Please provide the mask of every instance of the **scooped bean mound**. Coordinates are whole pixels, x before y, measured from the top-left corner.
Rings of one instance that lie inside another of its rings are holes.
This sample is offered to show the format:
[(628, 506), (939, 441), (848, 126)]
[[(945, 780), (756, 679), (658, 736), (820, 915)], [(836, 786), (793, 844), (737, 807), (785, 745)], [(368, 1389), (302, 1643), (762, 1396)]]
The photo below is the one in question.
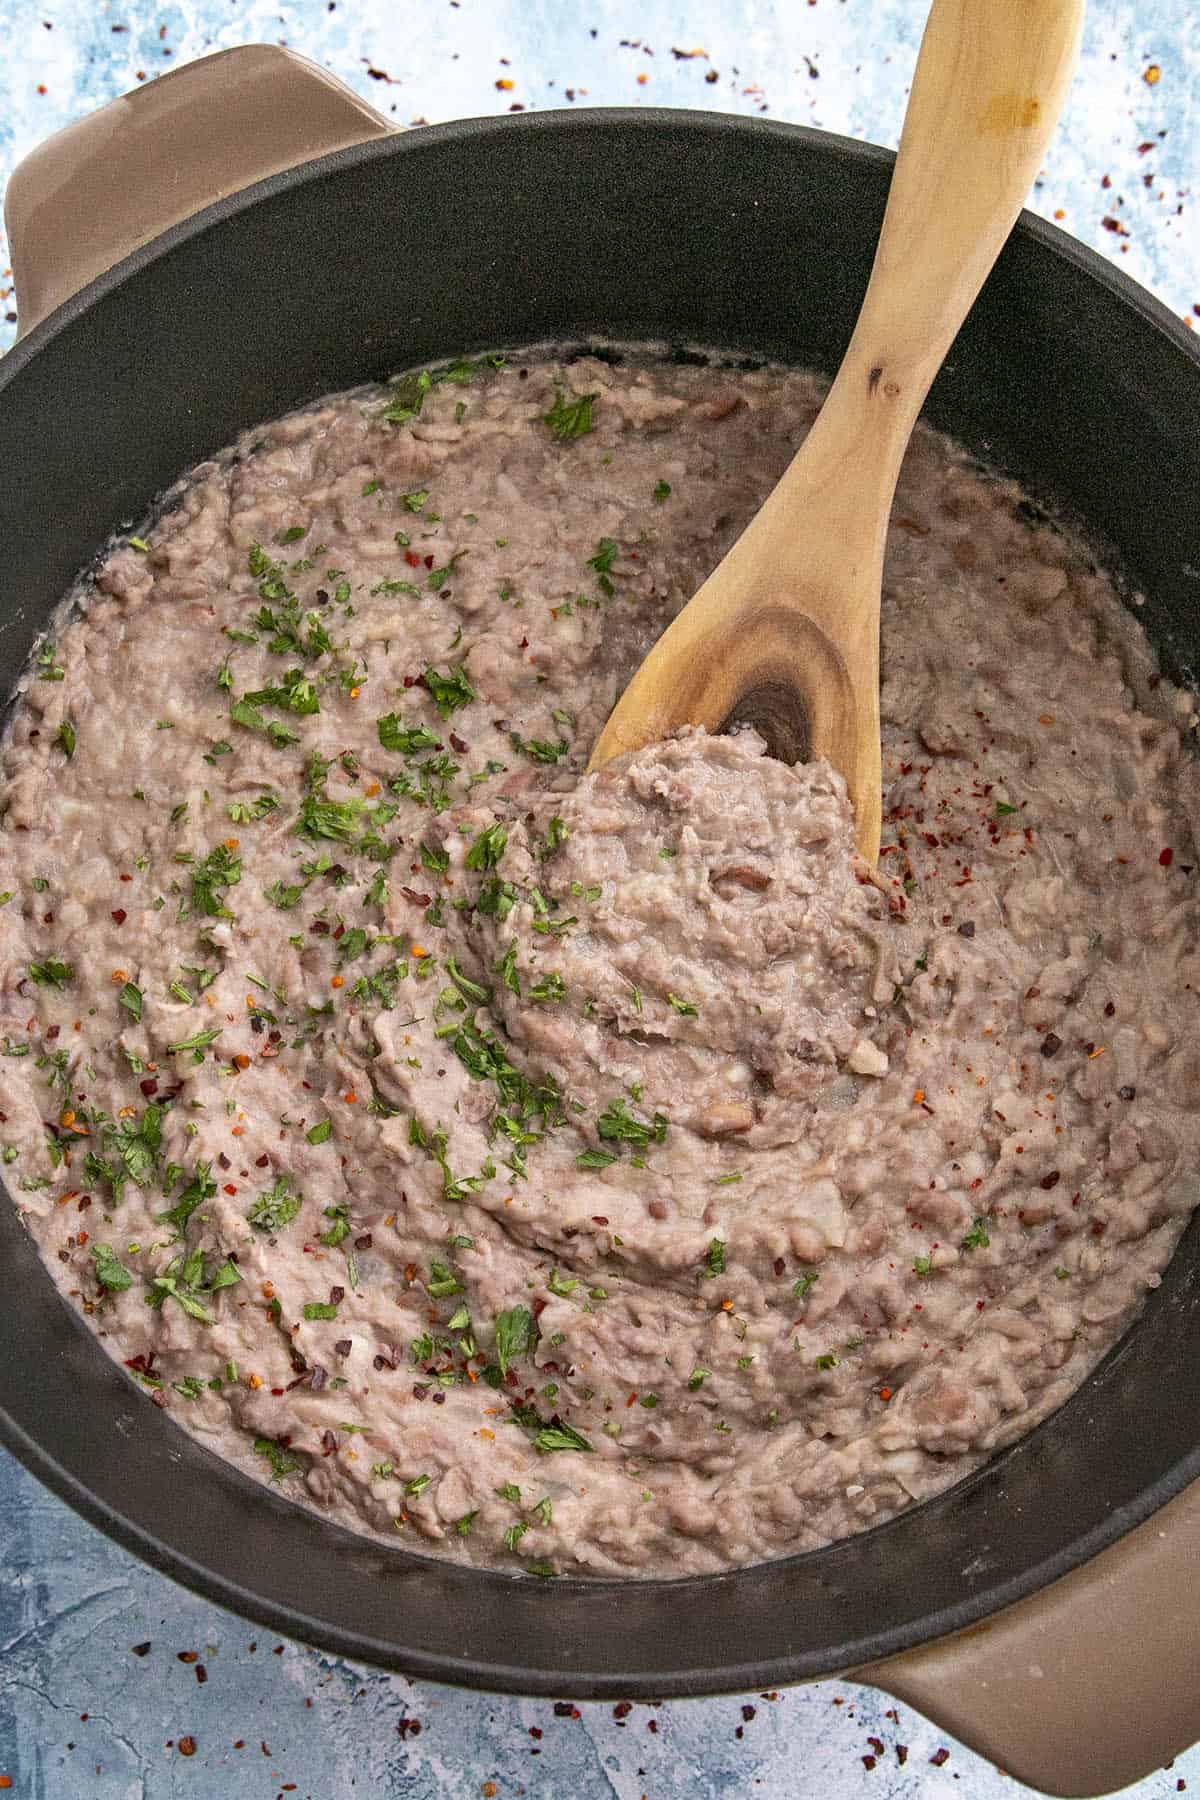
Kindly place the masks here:
[(4, 745), (0, 869), (0, 1145), (12, 1194), (61, 1289), (149, 1398), (217, 1452), (341, 1522), (408, 1547), (541, 1575), (702, 1573), (809, 1549), (881, 1521), (956, 1481), (1058, 1407), (1133, 1320), (1187, 1222), (1200, 1125), (1193, 699), (1158, 678), (1146, 641), (1084, 544), (943, 438), (921, 427), (906, 460), (890, 533), (883, 611), (884, 828), (878, 869), (860, 862), (843, 781), (824, 764), (785, 768), (753, 736), (686, 732), (585, 775), (590, 746), (638, 661), (752, 516), (812, 421), (822, 386), (795, 371), (667, 364), (632, 354), (620, 361), (481, 358), (342, 395), (255, 431), (171, 489), (138, 535), (113, 544), (34, 657)]

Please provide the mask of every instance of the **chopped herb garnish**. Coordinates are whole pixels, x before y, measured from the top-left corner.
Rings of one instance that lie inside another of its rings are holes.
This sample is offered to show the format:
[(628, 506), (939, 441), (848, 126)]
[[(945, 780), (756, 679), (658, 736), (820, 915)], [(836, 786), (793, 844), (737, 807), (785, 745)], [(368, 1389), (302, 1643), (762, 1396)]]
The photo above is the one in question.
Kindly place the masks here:
[(292, 1221), (300, 1211), (302, 1204), (302, 1196), (291, 1192), (287, 1175), (279, 1175), (271, 1189), (259, 1196), (247, 1216), (250, 1224), (266, 1232), (274, 1233)]
[(36, 984), (61, 989), (74, 979), (75, 970), (73, 965), (56, 958), (49, 958), (43, 962), (30, 964), (29, 974)]
[(614, 1099), (596, 1121), (599, 1135), (603, 1140), (626, 1142), (640, 1147), (662, 1142), (666, 1135), (668, 1121), (662, 1113), (656, 1112), (650, 1122), (640, 1120), (630, 1113), (625, 1099)]
[(224, 845), (219, 845), (191, 871), (191, 911), (205, 917), (228, 918), (233, 917), (221, 896), (231, 887), (240, 882), (242, 870), (241, 860)]
[(132, 981), (127, 981), (122, 987), (118, 996), (118, 1004), (133, 1016), (134, 1020), (140, 1020), (142, 1016), (143, 1000), (142, 990)]
[(465, 866), (475, 871), (485, 871), (494, 868), (501, 858), (507, 843), (507, 828), (498, 822), (479, 832), (465, 854)]
[(989, 1247), (991, 1240), (986, 1228), (984, 1219), (976, 1216), (970, 1229), (961, 1241), (961, 1249), (968, 1250)]
[(133, 1276), (119, 1261), (111, 1246), (96, 1243), (93, 1247), (94, 1270), (96, 1279), (101, 1287), (114, 1292), (126, 1291), (132, 1284)]
[(528, 1309), (520, 1305), (498, 1314), (495, 1323), (495, 1341), (496, 1355), (502, 1374), (507, 1374), (509, 1365), (512, 1360), (529, 1352), (536, 1341), (536, 1329), (532, 1315)]
[(323, 1209), (324, 1216), (332, 1221), (328, 1230), (320, 1234), (320, 1242), (327, 1247), (337, 1248), (351, 1232), (347, 1206), (340, 1204), (333, 1204)]
[(599, 1169), (610, 1165), (620, 1160), (616, 1153), (608, 1152), (601, 1149), (589, 1148), (578, 1154), (576, 1158), (577, 1166), (584, 1169)]
[(338, 1308), (336, 1304), (331, 1302), (308, 1302), (303, 1305), (303, 1318), (308, 1322), (337, 1320), (338, 1315)]
[(211, 1178), (211, 1163), (201, 1161), (196, 1167), (191, 1181), (181, 1194), (175, 1205), (169, 1210), (156, 1215), (159, 1222), (173, 1225), (179, 1238), (184, 1236), (187, 1224), (194, 1211), (217, 1193), (217, 1183)]
[(430, 1296), (436, 1298), (446, 1297), (464, 1291), (464, 1286), (457, 1273), (440, 1260), (434, 1259), (430, 1265), (430, 1275), (425, 1287)]
[(203, 1060), (202, 1050), (222, 1034), (223, 1026), (196, 1032), (189, 1037), (167, 1047), (171, 1053), (190, 1051), (196, 1052), (195, 1060), (199, 1062)]
[(393, 712), (376, 721), (380, 746), (409, 756), (426, 749), (440, 750), (442, 746), (436, 736), (424, 726), (403, 728), (399, 715)]
[(557, 388), (554, 403), (542, 420), (558, 438), (565, 440), (576, 439), (588, 434), (594, 429), (592, 414), (593, 405), (600, 396), (596, 393), (588, 393), (575, 398), (570, 398)]
[(593, 1446), (569, 1424), (559, 1423), (545, 1425), (539, 1430), (534, 1440), (534, 1446), (542, 1455), (560, 1451), (575, 1451), (592, 1452)]
[(313, 1145), (318, 1145), (327, 1141), (332, 1133), (332, 1122), (328, 1117), (317, 1123), (308, 1130), (306, 1134), (307, 1141)]
[(466, 674), (465, 667), (461, 664), (444, 675), (430, 666), (426, 668), (421, 677), (421, 682), (430, 694), (443, 719), (448, 720), (455, 711), (467, 705), (478, 697)]
[(302, 1463), (297, 1457), (293, 1456), (285, 1446), (267, 1438), (255, 1438), (254, 1447), (255, 1453), (267, 1459), (270, 1465), (273, 1481), (278, 1481), (301, 1469)]
[(709, 1243), (706, 1250), (704, 1266), (700, 1272), (702, 1279), (711, 1279), (726, 1272), (726, 1242), (714, 1237)]

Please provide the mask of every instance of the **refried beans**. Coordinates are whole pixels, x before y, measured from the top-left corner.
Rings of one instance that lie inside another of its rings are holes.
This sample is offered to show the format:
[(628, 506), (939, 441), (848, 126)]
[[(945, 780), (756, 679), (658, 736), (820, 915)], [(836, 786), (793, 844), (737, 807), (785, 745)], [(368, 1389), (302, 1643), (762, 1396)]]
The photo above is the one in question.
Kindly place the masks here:
[(956, 1481), (1061, 1405), (1131, 1322), (1168, 1261), (1192, 1205), (1200, 1099), (1193, 697), (1159, 678), (1146, 640), (1084, 541), (924, 425), (907, 454), (889, 535), (882, 615), (883, 845), (876, 871), (858, 858), (844, 783), (825, 763), (786, 768), (753, 735), (688, 731), (585, 776), (589, 748), (639, 659), (728, 548), (789, 462), (824, 393), (814, 376), (702, 358), (539, 354), (459, 362), (335, 397), (257, 430), (189, 473), (81, 581), (25, 675), (4, 745), (0, 846), (0, 1148), (11, 1193), (58, 1286), (150, 1400), (214, 1451), (345, 1525), (408, 1547), (534, 1575), (694, 1575), (810, 1549), (882, 1521)]

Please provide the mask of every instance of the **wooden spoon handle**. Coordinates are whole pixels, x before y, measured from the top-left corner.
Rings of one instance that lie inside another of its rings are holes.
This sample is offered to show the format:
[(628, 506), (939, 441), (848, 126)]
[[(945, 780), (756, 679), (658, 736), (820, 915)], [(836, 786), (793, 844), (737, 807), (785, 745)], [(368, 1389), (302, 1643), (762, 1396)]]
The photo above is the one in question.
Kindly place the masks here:
[[(1084, 13), (1084, 0), (933, 0), (915, 71), (898, 156), (867, 293), (836, 386), (864, 396), (878, 391), (892, 403), (884, 410), (899, 461), (924, 397), (1024, 204), (1053, 132), (1074, 71)], [(837, 424), (840, 408), (835, 404), (827, 429)]]

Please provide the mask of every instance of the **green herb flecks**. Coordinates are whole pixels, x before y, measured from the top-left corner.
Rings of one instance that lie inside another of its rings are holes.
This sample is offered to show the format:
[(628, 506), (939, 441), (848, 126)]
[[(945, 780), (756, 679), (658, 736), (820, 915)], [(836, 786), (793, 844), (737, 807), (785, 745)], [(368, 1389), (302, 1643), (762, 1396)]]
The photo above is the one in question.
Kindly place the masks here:
[(599, 397), (598, 393), (589, 393), (576, 397), (569, 396), (557, 388), (554, 403), (542, 420), (558, 438), (564, 440), (578, 439), (591, 433), (594, 429), (592, 408)]
[(192, 913), (202, 916), (217, 918), (231, 918), (232, 914), (224, 902), (223, 896), (241, 880), (242, 869), (241, 860), (224, 845), (218, 845), (192, 870), (190, 904)]
[(281, 1174), (270, 1189), (259, 1196), (247, 1215), (250, 1224), (260, 1230), (270, 1233), (277, 1232), (295, 1219), (302, 1207), (302, 1195), (291, 1192), (289, 1178)]
[(110, 1246), (96, 1243), (93, 1247), (94, 1271), (97, 1282), (102, 1288), (114, 1292), (126, 1291), (132, 1284), (133, 1276), (118, 1260), (115, 1252)]
[(426, 668), (421, 677), (421, 684), (427, 689), (443, 719), (448, 720), (454, 712), (464, 707), (478, 697), (466, 673), (465, 666), (460, 664), (444, 675), (431, 666)]

